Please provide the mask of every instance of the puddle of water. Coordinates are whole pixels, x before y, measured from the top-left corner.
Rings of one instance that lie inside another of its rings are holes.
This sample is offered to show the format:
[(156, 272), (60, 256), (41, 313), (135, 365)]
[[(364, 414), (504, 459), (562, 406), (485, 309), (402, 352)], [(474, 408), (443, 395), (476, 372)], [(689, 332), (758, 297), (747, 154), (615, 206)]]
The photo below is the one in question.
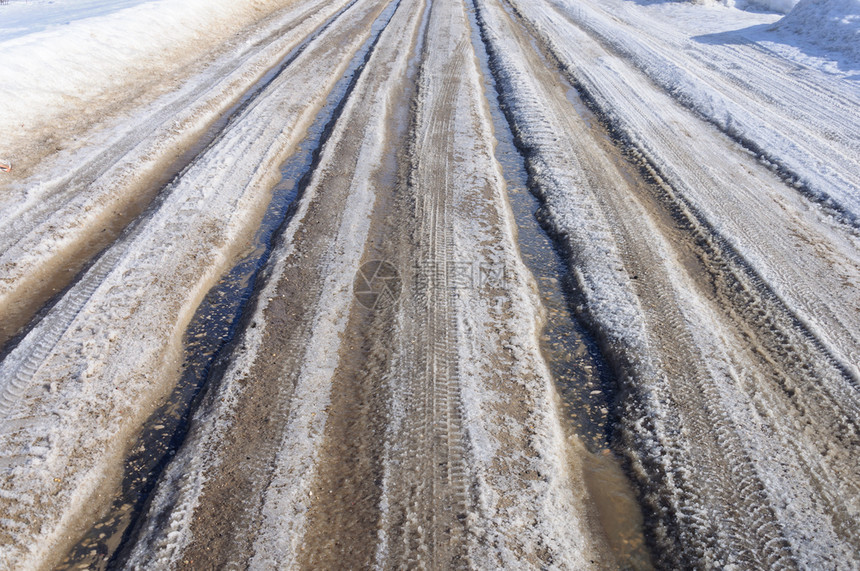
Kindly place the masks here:
[(608, 417), (613, 395), (613, 383), (607, 366), (603, 360), (596, 344), (572, 314), (566, 288), (567, 266), (552, 240), (540, 225), (541, 203), (529, 190), (529, 181), (524, 158), (517, 149), (506, 118), (499, 105), (498, 94), (479, 33), (473, 21), (473, 40), (478, 50), (497, 141), (495, 154), (503, 169), (509, 198), (518, 228), (520, 254), (537, 282), (542, 301), (547, 310), (547, 322), (541, 340), (541, 345), (560, 393), (564, 414), (590, 451), (599, 451), (608, 447), (611, 434)]
[(644, 519), (629, 480), (608, 448), (598, 453), (586, 452), (582, 454), (582, 473), (587, 492), (594, 505), (601, 525), (606, 532), (606, 539), (620, 569), (635, 571), (653, 570), (654, 568), (643, 534)]
[(281, 179), (272, 192), (272, 198), (259, 228), (243, 258), (210, 290), (197, 310), (186, 332), (185, 359), (180, 380), (164, 405), (154, 412), (144, 426), (140, 437), (126, 460), (122, 486), (107, 515), (95, 524), (57, 569), (105, 569), (116, 564), (134, 532), (134, 524), (143, 510), (160, 474), (176, 452), (187, 434), (189, 419), (209, 378), (226, 365), (243, 313), (254, 292), (260, 270), (265, 266), (277, 237), (289, 222), (295, 209), (296, 200), (307, 185), (326, 140), (379, 35), (392, 16), (399, 2), (392, 2), (374, 22), (370, 36), (354, 57), (349, 67), (329, 95), (324, 106), (295, 152), (281, 167)]
[[(517, 148), (508, 121), (501, 108), (499, 95), (474, 13), (470, 10), (473, 44), (480, 63), (497, 143), (495, 154), (502, 167), (510, 202), (518, 229), (519, 248), (523, 260), (537, 281), (540, 297), (547, 311), (547, 321), (541, 339), (541, 346), (560, 397), (562, 415), (568, 432), (575, 435), (574, 452), (580, 456), (585, 484), (600, 524), (620, 569), (653, 569), (642, 531), (643, 517), (630, 484), (610, 446), (614, 428), (611, 421), (614, 398), (614, 383), (596, 343), (572, 313), (567, 279), (568, 269), (554, 242), (541, 226), (541, 203), (529, 190), (529, 179), (524, 158)], [(580, 115), (587, 109), (572, 87), (567, 95)]]

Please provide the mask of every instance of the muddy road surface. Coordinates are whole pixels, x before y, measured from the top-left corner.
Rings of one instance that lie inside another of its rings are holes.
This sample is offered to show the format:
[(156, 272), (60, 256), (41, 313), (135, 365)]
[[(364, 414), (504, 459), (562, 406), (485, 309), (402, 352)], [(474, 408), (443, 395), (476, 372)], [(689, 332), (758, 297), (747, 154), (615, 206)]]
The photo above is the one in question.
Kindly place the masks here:
[[(561, 0), (298, 0), (266, 20), (241, 54), (225, 55), (200, 72), (210, 89), (150, 103), (157, 112), (2, 215), (0, 410), (0, 569), (412, 569), (860, 569), (860, 241), (849, 191), (822, 198), (818, 178), (804, 182), (790, 172), (801, 160), (765, 145), (759, 155), (729, 129), (705, 118), (653, 77), (641, 54), (611, 43), (607, 17)], [(706, 80), (718, 86), (721, 76), (710, 67)], [(839, 175), (856, 186), (854, 170)]]

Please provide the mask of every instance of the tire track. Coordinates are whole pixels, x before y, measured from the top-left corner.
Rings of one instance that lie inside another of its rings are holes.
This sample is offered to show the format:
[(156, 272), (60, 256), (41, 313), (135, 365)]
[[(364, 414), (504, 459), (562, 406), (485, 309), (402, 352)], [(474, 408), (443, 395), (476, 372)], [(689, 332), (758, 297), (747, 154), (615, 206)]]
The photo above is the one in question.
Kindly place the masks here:
[[(100, 486), (111, 486), (126, 444), (173, 381), (173, 351), (194, 308), (251, 226), (276, 168), (314, 115), (319, 97), (324, 99), (363, 40), (360, 16), (352, 24), (331, 29), (313, 42), (291, 69), (291, 78), (280, 77), (230, 128), (224, 139), (206, 151), (209, 163), (195, 163), (177, 183), (177, 189), (165, 196), (163, 205), (122, 244), (118, 244), (102, 260), (118, 260), (102, 280), (96, 275), (79, 283), (70, 294), (89, 297), (68, 326), (60, 313), (47, 316), (0, 366), (4, 380), (13, 378), (7, 371), (25, 361), (17, 355), (46, 353), (41, 365), (24, 370), (34, 373), (20, 399), (7, 409), (2, 436), (3, 470), (0, 481), (7, 526), (3, 527), (2, 565), (27, 566), (59, 557), (101, 506)], [(64, 331), (51, 349), (44, 344), (43, 333), (56, 324)], [(248, 164), (232, 169), (229, 156), (244, 156)], [(358, 3), (355, 11), (366, 15), (374, 3)], [(92, 296), (82, 288), (95, 282)], [(168, 238), (177, 236), (185, 238), (172, 244)], [(229, 212), (231, 216), (222, 219), (217, 213)]]
[[(592, 565), (611, 567), (610, 558), (585, 514), (580, 467), (574, 456), (569, 469), (559, 451), (564, 450), (551, 381), (537, 346), (537, 301), (516, 250), (512, 217), (505, 198), (501, 173), (491, 150), (492, 123), (483, 95), (465, 7), (460, 1), (434, 0), (420, 75), (411, 149), (412, 171), (400, 206), (401, 227), (411, 229), (411, 258), (416, 266), (410, 293), (397, 318), (399, 344), (391, 364), (391, 418), (385, 450), (381, 532), (376, 561), (377, 567), (456, 568), (538, 567), (554, 563), (577, 568), (590, 560)], [(482, 283), (480, 271), (488, 266), (505, 269), (499, 283)]]
[[(4, 203), (0, 237), (0, 305), (8, 317), (0, 326), (0, 344), (4, 344), (3, 355), (11, 351), (66, 292), (91, 269), (93, 261), (104, 255), (113, 243), (121, 241), (155, 210), (178, 176), (211, 146), (227, 127), (298, 56), (310, 40), (343, 13), (347, 1), (323, 8), (320, 2), (306, 2), (261, 24), (263, 29), (238, 55), (224, 56), (194, 79), (211, 87), (201, 90), (196, 82), (152, 103), (147, 110), (121, 126), (119, 134), (95, 134), (93, 145), (97, 150), (82, 150), (62, 168), (44, 164), (38, 180), (23, 181), (21, 191), (12, 191)], [(61, 172), (45, 180), (46, 173)]]
[[(314, 547), (308, 544), (312, 511), (318, 502), (312, 492), (325, 468), (322, 454), (325, 448), (325, 434), (329, 428), (333, 381), (337, 383), (350, 307), (354, 301), (350, 294), (371, 224), (371, 213), (385, 189), (376, 185), (378, 172), (384, 168), (389, 141), (378, 136), (385, 132), (393, 113), (392, 103), (403, 88), (410, 55), (403, 47), (412, 45), (419, 32), (421, 18), (420, 1), (400, 2), (388, 28), (380, 37), (378, 49), (370, 61), (361, 97), (355, 101), (354, 111), (347, 121), (340, 121), (336, 127), (343, 137), (343, 147), (333, 149), (329, 160), (338, 167), (322, 174), (317, 183), (322, 188), (344, 186), (341, 204), (345, 211), (337, 232), (338, 239), (345, 244), (333, 258), (330, 273), (325, 278), (328, 294), (323, 297), (319, 321), (308, 344), (330, 344), (324, 349), (313, 349), (306, 360), (292, 401), (289, 424), (281, 442), (275, 470), (263, 500), (261, 531), (255, 542), (251, 566), (301, 566), (304, 552)], [(344, 169), (343, 157), (353, 157), (355, 162)], [(338, 344), (330, 343), (334, 336), (331, 326), (337, 326)], [(323, 350), (329, 358), (323, 362), (316, 353)], [(321, 234), (316, 239), (328, 242), (328, 236)], [(314, 372), (317, 367), (325, 367), (318, 373)], [(285, 521), (283, 513), (292, 514)]]
[[(715, 288), (719, 306), (731, 308), (730, 318), (737, 328), (738, 346), (751, 346), (769, 353), (764, 359), (754, 353), (747, 356), (768, 379), (768, 386), (776, 395), (768, 405), (784, 412), (772, 415), (782, 421), (764, 420), (764, 424), (781, 435), (778, 439), (795, 454), (784, 463), (800, 467), (792, 476), (776, 477), (782, 481), (780, 485), (771, 487), (771, 492), (784, 497), (774, 500), (776, 504), (789, 506), (781, 519), (787, 526), (787, 533), (796, 537), (797, 545), (805, 546), (806, 539), (797, 536), (794, 522), (809, 517), (808, 513), (827, 514), (828, 524), (821, 523), (822, 528), (832, 526), (830, 532), (847, 539), (856, 535), (849, 514), (857, 508), (851, 506), (850, 498), (856, 497), (855, 478), (845, 476), (856, 472), (849, 459), (856, 446), (856, 399), (852, 377), (782, 304), (764, 283), (723, 239), (690, 206), (663, 182), (669, 177), (662, 177), (649, 166), (645, 172), (663, 196), (663, 208), (672, 215), (682, 234), (691, 233), (696, 238), (686, 237), (690, 251), (697, 252), (711, 281), (701, 287), (707, 293)], [(798, 434), (809, 433), (811, 428), (816, 435), (802, 445), (796, 442)], [(770, 475), (762, 476), (771, 480), (786, 468), (772, 466)], [(747, 386), (746, 390), (753, 397), (762, 392), (762, 386)], [(745, 429), (744, 438), (750, 443), (756, 441), (756, 433)], [(756, 459), (761, 472), (768, 463), (766, 456)], [(827, 558), (834, 556), (828, 548), (816, 556)], [(805, 509), (799, 508), (811, 497), (817, 498)], [(797, 551), (808, 557), (808, 549), (800, 546)], [(839, 443), (836, 455), (833, 449), (834, 441)], [(797, 481), (808, 487), (801, 491)], [(795, 419), (805, 417), (800, 426)], [(812, 393), (808, 402), (803, 394)], [(742, 376), (745, 366), (737, 370)], [(781, 490), (792, 490), (788, 496)]]
[[(821, 346), (799, 351), (796, 320), (779, 321), (779, 307), (752, 313), (771, 322), (772, 334), (792, 337), (779, 354), (771, 353), (777, 363), (790, 363), (800, 357), (817, 378), (808, 382), (812, 402), (799, 404), (793, 393), (788, 395), (794, 418), (819, 405), (815, 429), (816, 438), (783, 452), (782, 445), (796, 429), (794, 423), (769, 418), (759, 433), (743, 422), (756, 417), (751, 407), (742, 403), (731, 376), (748, 371), (771, 381), (767, 389), (778, 393), (791, 376), (759, 358), (740, 360), (700, 332), (707, 331), (710, 317), (690, 295), (690, 279), (669, 268), (686, 267), (692, 276), (699, 276), (700, 295), (711, 295), (718, 280), (740, 280), (744, 273), (706, 249), (719, 241), (713, 231), (690, 236), (691, 221), (681, 222), (660, 211), (648, 197), (659, 178), (639, 188), (605, 177), (615, 169), (599, 157), (612, 155), (613, 149), (587, 145), (589, 130), (564, 121), (562, 111), (544, 125), (529, 114), (534, 112), (532, 101), (553, 102), (552, 95), (524, 91), (523, 71), (511, 71), (515, 60), (509, 43), (494, 52), (496, 69), (508, 87), (512, 122), (531, 161), (532, 175), (552, 210), (557, 225), (570, 241), (574, 267), (584, 267), (580, 283), (587, 304), (594, 307), (591, 272), (599, 272), (583, 254), (586, 249), (580, 230), (565, 217), (573, 198), (559, 199), (546, 170), (560, 164), (577, 165), (586, 174), (574, 184), (591, 188), (609, 224), (623, 260), (622, 269), (632, 277), (642, 318), (647, 322), (648, 349), (661, 373), (650, 373), (646, 361), (630, 356), (630, 340), (615, 341), (615, 324), (604, 309), (590, 310), (610, 354), (617, 357), (627, 393), (622, 416), (626, 442), (639, 457), (630, 459), (643, 487), (643, 498), (651, 513), (652, 541), (657, 542), (663, 567), (739, 564), (752, 567), (791, 568), (803, 560), (847, 558), (853, 526), (850, 522), (852, 485), (831, 477), (824, 486), (820, 474), (853, 474), (849, 451), (856, 448), (854, 404), (836, 379), (845, 379), (833, 360), (821, 360)], [(754, 296), (728, 304), (738, 315), (747, 315), (750, 302), (770, 303), (759, 288), (735, 287)], [(819, 545), (843, 545), (840, 553), (803, 551), (810, 528), (827, 537)], [(769, 466), (764, 448), (799, 466), (796, 470)], [(573, 143), (573, 158), (558, 157), (558, 132)], [(738, 345), (771, 348), (736, 331)], [(495, 31), (490, 39), (491, 52), (496, 38), (516, 36), (514, 24), (505, 31)], [(532, 59), (529, 70), (545, 68), (547, 63)], [(725, 307), (726, 297), (715, 297), (713, 307)], [(663, 227), (644, 222), (656, 214)], [(648, 207), (636, 207), (629, 190)], [(761, 438), (767, 431), (777, 431), (778, 437)], [(833, 385), (843, 400), (826, 391)], [(662, 234), (674, 238), (675, 244), (659, 238)], [(559, 82), (545, 78), (545, 86)], [(737, 315), (729, 316), (729, 329)], [(840, 451), (832, 454), (836, 442)]]
[[(213, 398), (215, 407), (200, 418), (181, 457), (195, 472), (190, 479), (183, 474), (181, 463), (159, 491), (158, 510), (151, 513), (146, 542), (134, 551), (134, 563), (145, 568), (152, 559), (146, 544), (165, 545), (173, 566), (231, 566), (263, 568), (295, 566), (301, 556), (299, 547), (306, 530), (307, 502), (315, 480), (321, 439), (326, 427), (326, 410), (349, 301), (353, 274), (357, 269), (363, 226), (376, 192), (369, 178), (386, 143), (374, 136), (386, 120), (389, 95), (400, 82), (398, 71), (407, 56), (397, 49), (414, 32), (414, 2), (390, 3), (375, 25), (376, 38), (364, 67), (322, 153), (298, 210), (277, 253), (255, 321), (261, 330), (247, 329), (249, 356), (243, 369), (230, 372)], [(158, 520), (187, 521), (190, 529), (176, 538), (163, 535)], [(220, 405), (219, 393), (237, 395)], [(183, 487), (192, 493), (174, 497)], [(238, 527), (246, 531), (240, 535), (231, 532)]]
[[(21, 396), (35, 373), (99, 286), (115, 268), (147, 222), (163, 205), (175, 187), (181, 172), (159, 195), (154, 203), (141, 215), (120, 232), (117, 240), (109, 247), (69, 286), (68, 293), (57, 300), (54, 307), (49, 308), (50, 324), (39, 329), (39, 340), (32, 352), (14, 351), (14, 347), (3, 348), (11, 353), (3, 360), (0, 378), (9, 377), (14, 379), (7, 387), (0, 388), (0, 416), (8, 415), (17, 399)], [(285, 56), (275, 72), (271, 72), (223, 116), (218, 123), (222, 130), (202, 148), (196, 158), (183, 167), (183, 172), (193, 167), (196, 160), (205, 160), (205, 153), (219, 142), (231, 122), (239, 120), (243, 113), (303, 52), (307, 46), (334, 23), (357, 0), (353, 0), (350, 4), (336, 12), (315, 31), (301, 41)], [(63, 189), (63, 194), (72, 196), (80, 193), (83, 183), (79, 181)], [(99, 177), (105, 173), (94, 174), (85, 170), (78, 176), (85, 180)], [(41, 319), (37, 318), (36, 322), (29, 326), (19, 342), (33, 329), (38, 326)], [(11, 252), (16, 244), (9, 244), (7, 252)]]
[(414, 302), (403, 332), (406, 346), (415, 348), (407, 369), (399, 369), (395, 375), (409, 384), (406, 406), (409, 412), (403, 420), (402, 456), (397, 460), (399, 477), (392, 478), (388, 494), (394, 501), (392, 518), (400, 524), (388, 530), (388, 558), (412, 566), (430, 565), (436, 568), (462, 568), (468, 566), (464, 521), (471, 504), (465, 478), (465, 444), (460, 413), (459, 376), (456, 354), (452, 346), (456, 324), (452, 306), (449, 269), (454, 258), (452, 238), (451, 189), (449, 158), (454, 152), (454, 112), (460, 86), (457, 80), (467, 53), (467, 44), (457, 44), (441, 70), (431, 61), (441, 46), (451, 42), (452, 17), (448, 3), (437, 0), (432, 6), (428, 25), (435, 31), (425, 45), (418, 81), (419, 86), (409, 187), (417, 198), (414, 215), (417, 271), (430, 273), (413, 283), (411, 295)]
[[(859, 222), (855, 211), (857, 205), (849, 193), (842, 191), (833, 196), (833, 190), (856, 188), (858, 171), (849, 158), (860, 150), (851, 135), (856, 129), (851, 112), (857, 105), (856, 95), (822, 73), (816, 82), (799, 78), (787, 87), (780, 81), (769, 81), (765, 78), (796, 78), (799, 72), (813, 73), (797, 65), (778, 59), (757, 45), (743, 47), (759, 52), (756, 60), (737, 49), (732, 53), (755, 63), (744, 68), (758, 71), (753, 78), (726, 74), (725, 68), (718, 67), (712, 50), (696, 51), (693, 57), (668, 50), (648, 38), (647, 34), (616, 18), (609, 25), (599, 7), (587, 7), (587, 13), (566, 3), (553, 0), (552, 4), (558, 14), (585, 30), (610, 52), (624, 58), (641, 69), (660, 88), (701, 119), (710, 123), (751, 152), (792, 187), (856, 233)], [(817, 170), (812, 179), (799, 175), (800, 169), (809, 170), (809, 157), (815, 157)], [(761, 139), (761, 132), (780, 132), (780, 140)], [(717, 100), (711, 100), (701, 90), (700, 83), (706, 84)], [(824, 125), (838, 132), (824, 132)], [(762, 108), (768, 112), (750, 112)], [(734, 83), (741, 89), (730, 89)]]
[[(338, 367), (332, 379), (331, 402), (326, 409), (327, 419), (317, 475), (312, 487), (313, 502), (309, 509), (307, 529), (301, 545), (301, 558), (296, 567), (307, 569), (338, 568), (346, 559), (359, 568), (382, 566), (376, 555), (384, 541), (386, 497), (382, 464), (387, 433), (391, 426), (390, 413), (396, 367), (394, 361), (401, 338), (396, 323), (399, 299), (370, 309), (354, 302), (341, 345)], [(410, 59), (401, 87), (390, 95), (391, 115), (387, 121), (386, 146), (380, 169), (371, 176), (377, 192), (361, 265), (383, 260), (397, 268), (409, 268), (412, 232), (406, 231), (402, 218), (395, 214), (402, 206), (400, 198), (407, 190), (409, 136), (413, 121), (412, 106), (416, 96), (416, 78), (422, 57), (429, 13), (429, 2), (412, 7), (423, 13), (418, 31), (409, 47)]]

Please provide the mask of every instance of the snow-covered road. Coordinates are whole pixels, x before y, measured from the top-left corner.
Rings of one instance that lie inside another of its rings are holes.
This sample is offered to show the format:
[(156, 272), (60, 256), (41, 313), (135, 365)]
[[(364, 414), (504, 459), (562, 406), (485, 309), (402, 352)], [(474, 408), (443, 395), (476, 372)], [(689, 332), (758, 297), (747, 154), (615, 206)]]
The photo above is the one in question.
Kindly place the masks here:
[[(0, 162), (13, 160), (13, 171), (0, 174), (0, 532), (0, 568), (330, 568), (859, 569), (860, 563), (860, 163), (860, 63), (851, 49), (834, 49), (796, 33), (797, 18), (840, 13), (840, 38), (855, 33), (860, 12), (849, 0), (804, 0), (787, 18), (720, 6), (604, 0), (255, 0), (198, 6), (176, 0), (97, 2), (54, 6), (41, 18), (12, 1), (8, 29), (0, 29), (0, 53), (33, 62), (0, 71)], [(142, 427), (159, 425), (158, 412), (195, 356), (186, 332), (203, 297), (247, 254), (279, 183), (294, 186), (297, 199), (277, 221), (265, 267), (237, 308), (218, 359), (199, 395), (190, 394), (168, 454), (152, 474), (134, 474), (129, 451), (147, 449)], [(517, 179), (525, 177), (541, 206), (537, 215), (561, 256), (568, 305), (560, 312), (589, 330), (607, 395), (605, 444), (587, 438), (564, 414), (569, 386), (592, 386), (595, 378), (560, 378), (542, 339), (548, 319), (540, 287), (523, 261), (522, 213), (510, 206)], [(122, 481), (157, 478), (146, 498), (124, 497)], [(308, 165), (283, 182), (281, 165), (305, 152)], [(514, 141), (516, 158), (500, 162), (495, 139)]]
[[(769, 566), (794, 559), (806, 568), (851, 558), (855, 545), (836, 551), (857, 512), (858, 473), (851, 456), (857, 444), (858, 269), (857, 237), (850, 222), (830, 216), (707, 123), (677, 103), (634, 66), (611, 54), (589, 35), (557, 15), (554, 5), (513, 4), (569, 77), (587, 95), (593, 107), (651, 180), (637, 188), (607, 177), (613, 166), (598, 163), (599, 147), (584, 144), (585, 134), (566, 138), (574, 147), (568, 160), (555, 157), (565, 146), (556, 141), (557, 130), (530, 124), (546, 113), (539, 102), (553, 101), (551, 94), (530, 94), (522, 88), (528, 67), (518, 70), (514, 46), (499, 45), (499, 72), (509, 75), (513, 117), (531, 154), (555, 217), (554, 225), (570, 240), (587, 309), (634, 380), (624, 414), (631, 438), (650, 443), (633, 462), (641, 463), (641, 486), (648, 488), (667, 477), (676, 492), (674, 508), (665, 511), (666, 493), (655, 494), (653, 509), (667, 535), (661, 563), (670, 568), (709, 560), (715, 565)], [(715, 534), (733, 539), (705, 546), (690, 537)], [(591, 251), (595, 244), (617, 244), (621, 252)], [(798, 433), (813, 409), (816, 421)], [(545, 116), (547, 125), (560, 125), (563, 120)], [(512, 38), (511, 30), (498, 30), (498, 38)], [(610, 275), (615, 268), (628, 270), (620, 278)], [(750, 343), (765, 357), (749, 355)], [(732, 513), (745, 504), (743, 518)], [(496, 9), (497, 19), (505, 22), (504, 11)], [(598, 200), (600, 208), (589, 207), (588, 200)], [(573, 187), (585, 196), (569, 196)], [(655, 423), (643, 431), (642, 422)]]

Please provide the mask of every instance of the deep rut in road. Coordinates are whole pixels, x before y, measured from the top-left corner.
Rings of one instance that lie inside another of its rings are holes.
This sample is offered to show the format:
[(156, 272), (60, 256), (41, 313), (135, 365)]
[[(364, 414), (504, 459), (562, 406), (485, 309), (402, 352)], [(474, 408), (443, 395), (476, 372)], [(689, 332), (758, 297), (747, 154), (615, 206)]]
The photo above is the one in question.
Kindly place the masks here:
[[(59, 568), (97, 568), (123, 559), (123, 548), (130, 543), (136, 519), (165, 465), (175, 453), (187, 431), (187, 424), (199, 392), (206, 388), (210, 376), (216, 379), (234, 347), (230, 345), (257, 284), (259, 274), (269, 259), (274, 242), (291, 217), (296, 199), (300, 197), (319, 159), (319, 154), (382, 28), (390, 17), (389, 9), (375, 24), (375, 32), (356, 53), (349, 67), (329, 95), (326, 103), (295, 152), (281, 168), (281, 181), (272, 191), (272, 198), (260, 227), (248, 248), (250, 252), (239, 259), (234, 266), (207, 295), (196, 312), (186, 334), (185, 349), (186, 356), (180, 381), (165, 403), (145, 423), (132, 454), (126, 461), (122, 490), (116, 495), (110, 510), (77, 545)], [(279, 69), (269, 75), (281, 74), (297, 54), (292, 54)], [(312, 37), (300, 45), (302, 49)], [(217, 364), (220, 355), (222, 363)]]
[[(600, 298), (612, 294), (595, 286), (595, 280), (606, 267), (589, 266), (594, 232), (566, 217), (572, 200), (558, 201), (570, 183), (555, 188), (552, 178), (542, 183), (554, 226), (568, 236), (570, 257), (581, 270), (578, 283), (588, 315), (621, 379), (620, 436), (633, 473), (637, 475), (651, 544), (663, 567), (694, 566), (703, 560), (756, 567), (791, 567), (820, 558), (850, 558), (853, 529), (845, 517), (852, 512), (856, 467), (850, 466), (850, 450), (857, 446), (856, 415), (857, 398), (853, 376), (803, 325), (736, 251), (670, 182), (672, 177), (654, 166), (652, 150), (639, 143), (616, 118), (617, 113), (594, 102), (604, 94), (585, 91), (615, 140), (643, 176), (637, 185), (627, 181), (641, 178), (635, 171), (614, 181), (607, 176), (618, 167), (600, 157), (612, 157), (615, 145), (589, 144), (589, 128), (569, 122), (565, 130), (575, 150), (569, 159), (562, 158), (546, 123), (557, 129), (566, 120), (552, 110), (553, 100), (565, 108), (564, 95), (545, 92), (520, 98), (523, 76), (557, 64), (582, 89), (556, 39), (531, 24), (518, 2), (513, 9), (481, 8), (482, 18), (489, 20), (496, 70), (505, 81), (516, 128), (537, 172), (564, 180), (567, 173), (553, 174), (557, 163), (579, 163), (582, 175), (572, 184), (586, 190), (600, 215), (584, 214), (606, 228), (605, 241), (617, 244), (619, 270), (630, 276), (624, 289), (636, 291), (636, 305), (629, 308), (631, 325), (640, 313), (647, 346), (637, 347), (607, 309)], [(521, 29), (530, 29), (536, 36), (519, 40), (526, 55), (536, 43), (549, 54), (550, 66), (533, 58), (528, 72), (518, 65), (510, 40)], [(798, 434), (797, 417), (817, 439), (800, 448), (787, 443)], [(829, 534), (816, 552), (807, 546), (812, 529)], [(732, 341), (716, 342), (709, 332), (715, 322), (722, 323), (719, 335)], [(771, 436), (765, 438), (750, 427), (770, 424)], [(766, 457), (782, 456), (777, 468)], [(557, 79), (543, 81), (544, 86), (564, 84)], [(782, 499), (787, 490), (794, 490), (791, 502)], [(840, 545), (841, 555), (832, 554), (833, 545)], [(818, 395), (803, 403), (807, 391)], [(794, 388), (807, 376), (803, 391)], [(824, 477), (842, 473), (846, 479)], [(611, 280), (601, 277), (602, 288)]]
[[(517, 222), (519, 249), (524, 261), (535, 278), (547, 316), (541, 340), (541, 347), (558, 390), (563, 427), (583, 442), (584, 479), (595, 507), (595, 512), (619, 567), (626, 569), (647, 569), (652, 565), (642, 532), (642, 514), (619, 460), (623, 451), (616, 441), (617, 405), (617, 386), (595, 340), (575, 315), (572, 308), (576, 303), (576, 286), (564, 259), (564, 240), (551, 236), (555, 231), (539, 198), (539, 191), (533, 193), (528, 171), (528, 160), (519, 150), (508, 119), (501, 108), (505, 100), (496, 84), (474, 12), (470, 11), (473, 44), (484, 75), (485, 90), (493, 120), (496, 143), (495, 155), (502, 168), (512, 211)], [(577, 112), (591, 125), (593, 120), (570, 89), (567, 95)], [(601, 138), (602, 133), (596, 127), (594, 135)]]
[[(289, 69), (290, 82), (281, 73), (239, 120), (230, 124), (222, 139), (205, 150), (204, 156), (181, 176), (162, 206), (122, 243), (115, 244), (98, 263), (119, 262), (106, 276), (91, 270), (40, 322), (3, 362), (4, 405), (11, 413), (3, 420), (5, 440), (30, 440), (53, 445), (4, 448), (2, 461), (6, 522), (15, 529), (4, 556), (27, 567), (23, 558), (61, 557), (62, 545), (76, 537), (89, 519), (105, 508), (106, 493), (118, 476), (114, 460), (125, 453), (123, 441), (140, 431), (139, 416), (154, 410), (175, 377), (173, 345), (160, 335), (171, 330), (179, 334), (196, 303), (199, 289), (216, 281), (218, 268), (241, 246), (248, 223), (263, 209), (271, 167), (281, 161), (313, 118), (318, 100), (325, 97), (370, 32), (370, 26), (383, 3), (356, 2), (349, 17), (314, 40)], [(72, 353), (82, 362), (87, 382), (47, 385), (39, 381), (52, 372), (45, 362)], [(126, 329), (125, 333), (105, 333), (108, 346), (86, 342), (73, 350), (86, 326), (73, 325), (91, 319), (109, 323), (108, 329)], [(126, 367), (113, 368), (124, 359), (90, 358), (105, 347), (123, 351), (122, 345), (134, 341), (130, 359), (144, 364), (144, 370), (125, 359)], [(258, 168), (231, 167), (222, 157), (245, 151)], [(74, 444), (60, 444), (61, 439), (78, 438), (76, 425), (85, 430), (89, 452)], [(182, 238), (153, 248), (152, 234), (164, 236), (177, 230)], [(114, 405), (137, 382), (133, 407)], [(44, 540), (27, 540), (23, 528), (45, 536)], [(122, 295), (123, 290), (142, 292), (134, 301)], [(154, 357), (147, 343), (156, 338), (158, 347)], [(39, 520), (25, 514), (29, 509), (39, 511)], [(108, 414), (94, 414), (92, 408), (104, 407)], [(54, 389), (79, 395), (61, 397)], [(49, 457), (52, 471), (41, 468)], [(84, 429), (81, 418), (93, 420)], [(86, 515), (68, 516), (83, 509)]]
[[(281, 38), (288, 41), (307, 22), (318, 20), (316, 28), (307, 36), (295, 38), (292, 42), (294, 46), (255, 81), (239, 87), (240, 92), (232, 95), (236, 101), (231, 104), (216, 100), (204, 104), (208, 114), (204, 128), (189, 126), (176, 148), (165, 150), (156, 146), (139, 162), (146, 163), (155, 160), (165, 163), (156, 171), (136, 175), (134, 182), (109, 181), (124, 190), (111, 198), (111, 213), (92, 224), (98, 227), (52, 253), (56, 259), (42, 265), (28, 279), (36, 280), (22, 293), (4, 292), (5, 319), (0, 324), (0, 357), (6, 356), (74, 285), (92, 271), (93, 266), (101, 265), (99, 258), (106, 255), (110, 246), (133, 233), (135, 227), (144, 223), (148, 215), (158, 210), (162, 198), (172, 190), (173, 184), (190, 165), (218, 140), (230, 123), (236, 120), (272, 82), (276, 80), (305, 49), (310, 42), (324, 32), (353, 4), (354, 0), (325, 17), (326, 10), (311, 4), (295, 15), (296, 19), (272, 32), (272, 36), (260, 41), (263, 46)], [(87, 186), (109, 184), (102, 180), (115, 175), (116, 161), (124, 160), (123, 154), (131, 154), (141, 135), (133, 131), (121, 141), (113, 141), (110, 149), (73, 167), (60, 183), (57, 194), (71, 202)], [(37, 213), (27, 212), (27, 219), (49, 218), (57, 206), (46, 199)], [(167, 121), (171, 113), (181, 116), (182, 108), (177, 101), (166, 108), (157, 110), (155, 118)], [(17, 237), (24, 245), (6, 242), (3, 246), (10, 250), (27, 245), (25, 237)], [(218, 70), (219, 74), (228, 75), (228, 68)], [(178, 123), (170, 129), (181, 133)], [(188, 107), (198, 102), (181, 101)], [(124, 173), (125, 178), (134, 178), (131, 173)], [(18, 280), (19, 290), (26, 283)]]
[[(604, 531), (585, 514), (596, 507), (583, 493), (582, 450), (567, 442), (559, 423), (555, 389), (537, 346), (538, 304), (530, 278), (519, 260), (503, 181), (492, 151), (491, 126), (464, 5), (454, 2), (404, 2), (399, 6), (322, 155), (301, 211), (290, 225), (278, 262), (263, 293), (265, 330), (256, 354), (278, 356), (276, 363), (257, 356), (245, 374), (230, 374), (201, 408), (196, 431), (167, 470), (130, 559), (137, 566), (160, 556), (201, 565), (266, 565), (266, 561), (307, 568), (340, 567), (345, 558), (359, 566), (427, 565), (438, 568), (496, 565), (523, 559), (531, 562), (613, 560)], [(351, 290), (351, 275), (341, 269), (330, 275), (303, 260), (325, 260), (332, 247), (354, 252), (350, 267), (381, 259), (398, 268), (404, 289), (397, 303), (372, 311), (354, 302), (332, 313), (344, 300), (329, 298), (324, 289)], [(384, 91), (385, 140), (363, 139), (362, 109), (375, 114), (376, 58), (394, 57), (387, 34), (402, 34), (411, 29), (396, 60), (404, 75)], [(338, 246), (344, 222), (345, 184), (370, 185), (374, 193), (351, 207), (359, 217), (366, 207), (370, 219), (352, 218), (346, 245)], [(189, 536), (165, 542), (158, 527), (188, 515), (189, 506), (194, 515)], [(367, 152), (379, 153), (379, 168), (358, 180), (349, 161)], [(337, 329), (336, 354), (316, 345), (321, 334), (331, 344), (328, 319)], [(221, 466), (199, 487), (200, 460)], [(238, 538), (222, 526), (238, 524), (255, 532)], [(267, 522), (286, 507), (292, 515), (273, 529)], [(233, 419), (229, 434), (217, 435), (223, 415)], [(488, 443), (511, 450), (501, 464)], [(221, 406), (218, 394), (233, 390), (237, 401)], [(506, 383), (500, 371), (512, 371), (514, 384)], [(251, 341), (258, 333), (251, 327), (242, 335)], [(492, 323), (492, 336), (475, 333)], [(306, 370), (320, 380), (307, 385)], [(570, 518), (581, 518), (579, 526), (568, 526)]]

